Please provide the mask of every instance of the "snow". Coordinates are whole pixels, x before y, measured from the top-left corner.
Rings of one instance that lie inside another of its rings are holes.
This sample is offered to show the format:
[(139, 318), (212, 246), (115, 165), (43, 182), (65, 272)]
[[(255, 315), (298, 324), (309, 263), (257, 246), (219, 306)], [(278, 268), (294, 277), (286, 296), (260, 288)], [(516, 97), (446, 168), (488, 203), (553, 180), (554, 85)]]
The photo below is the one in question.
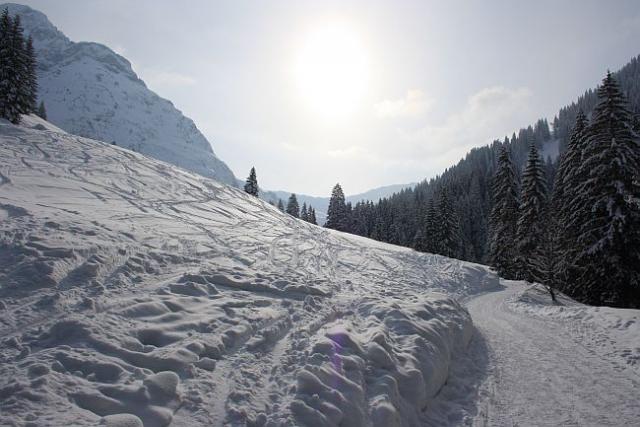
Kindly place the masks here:
[(29, 117), (21, 127), (0, 122), (0, 394), (0, 425), (196, 426), (201, 425), (359, 425), (412, 426), (426, 422), (452, 369), (452, 361), (462, 356), (474, 332), (469, 313), (456, 299), (497, 287), (498, 280), (487, 267), (427, 254), (317, 227), (285, 215), (266, 203), (239, 190), (120, 147), (60, 132), (44, 123), (35, 129)]
[(45, 102), (48, 119), (58, 127), (71, 133), (120, 145), (231, 185), (235, 185), (236, 179), (225, 163), (216, 157), (209, 142), (190, 119), (186, 117), (167, 100), (162, 98), (146, 87), (145, 83), (138, 77), (127, 60), (104, 45), (86, 42), (72, 42), (40, 12), (23, 5), (9, 3), (0, 5), (0, 9), (7, 7), (11, 15), (20, 14), (25, 34), (33, 36), (38, 62), (39, 99)]
[(532, 286), (523, 282), (502, 280), (503, 286), (485, 294), (468, 299), (467, 306), (477, 330), (467, 352), (459, 352), (454, 356), (448, 381), (432, 404), (426, 421), (426, 425), (501, 425), (543, 425), (600, 426), (637, 425), (640, 414), (638, 400), (640, 385), (636, 358), (627, 355), (637, 354), (640, 334), (637, 325), (640, 311), (583, 306), (560, 294), (559, 305), (552, 304), (548, 292), (539, 285)]

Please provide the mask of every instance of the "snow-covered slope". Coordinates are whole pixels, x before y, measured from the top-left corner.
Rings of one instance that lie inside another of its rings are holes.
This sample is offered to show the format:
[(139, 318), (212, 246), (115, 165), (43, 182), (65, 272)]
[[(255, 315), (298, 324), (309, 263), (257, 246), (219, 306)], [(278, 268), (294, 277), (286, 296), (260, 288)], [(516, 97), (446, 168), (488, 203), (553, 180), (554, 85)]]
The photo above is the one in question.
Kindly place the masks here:
[(54, 131), (0, 124), (0, 408), (0, 425), (96, 425), (101, 421), (110, 426), (171, 426), (224, 425), (414, 426), (422, 423), (438, 390), (446, 381), (452, 356), (465, 350), (473, 329), (467, 311), (450, 296), (461, 296), (496, 286), (497, 278), (485, 267), (401, 248), (312, 226), (283, 214), (266, 203), (243, 192), (173, 166), (112, 145)]
[(235, 177), (225, 163), (216, 157), (209, 143), (192, 121), (175, 108), (171, 102), (162, 98), (147, 88), (145, 84), (135, 73), (126, 59), (102, 44), (83, 42), (74, 43), (48, 21), (45, 15), (26, 6), (15, 4), (2, 4), (0, 9), (8, 8), (11, 14), (20, 14), (26, 34), (32, 35), (38, 59), (39, 97), (45, 102), (49, 121), (70, 133), (117, 144), (231, 185), (236, 185)]

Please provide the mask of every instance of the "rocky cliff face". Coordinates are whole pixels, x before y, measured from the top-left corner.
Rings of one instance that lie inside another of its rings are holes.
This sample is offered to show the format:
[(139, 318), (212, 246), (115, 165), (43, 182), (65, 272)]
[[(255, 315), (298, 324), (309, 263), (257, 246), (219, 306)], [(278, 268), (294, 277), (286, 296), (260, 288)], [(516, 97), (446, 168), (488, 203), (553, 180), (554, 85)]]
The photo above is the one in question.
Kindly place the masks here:
[(236, 185), (235, 177), (226, 164), (215, 155), (209, 142), (197, 128), (192, 120), (186, 117), (167, 100), (162, 98), (148, 88), (136, 74), (127, 60), (104, 45), (86, 42), (72, 42), (48, 20), (45, 15), (26, 6), (15, 4), (4, 4), (0, 8), (7, 7), (12, 15), (20, 14), (26, 34), (32, 35), (38, 57), (39, 97), (46, 105), (49, 121), (70, 133), (108, 142), (114, 142), (118, 145), (231, 185)]

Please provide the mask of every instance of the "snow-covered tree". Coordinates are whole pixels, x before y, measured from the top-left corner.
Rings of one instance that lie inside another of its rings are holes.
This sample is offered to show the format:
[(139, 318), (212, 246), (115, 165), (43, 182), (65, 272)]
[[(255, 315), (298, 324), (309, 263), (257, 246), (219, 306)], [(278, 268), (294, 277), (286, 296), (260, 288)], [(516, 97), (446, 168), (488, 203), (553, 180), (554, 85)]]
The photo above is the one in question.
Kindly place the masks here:
[(259, 193), (259, 189), (258, 185), (256, 172), (254, 167), (252, 167), (250, 171), (250, 173), (246, 180), (244, 187), (244, 191), (247, 193), (257, 197)]
[(424, 236), (425, 242), (424, 247), (424, 251), (436, 254), (441, 253), (440, 224), (441, 219), (434, 200), (432, 197), (429, 201), (425, 221)]
[(566, 150), (560, 158), (551, 200), (550, 213), (550, 225), (556, 227), (557, 241), (556, 256), (558, 260), (558, 266), (557, 276), (559, 288), (564, 291), (575, 282), (569, 276), (570, 260), (575, 257), (575, 252), (577, 248), (577, 236), (579, 224), (571, 222), (575, 210), (578, 209), (583, 200), (576, 190), (581, 186), (585, 178), (580, 175), (581, 171), (583, 153), (586, 140), (586, 132), (588, 125), (588, 121), (581, 109), (577, 115), (575, 124), (570, 135)]
[[(33, 44), (33, 40), (31, 36), (29, 36), (26, 41), (25, 48), (25, 75), (26, 85), (24, 93), (24, 113), (30, 113), (38, 111), (37, 102), (38, 83), (36, 69), (36, 56)], [(41, 108), (44, 110), (44, 105), (41, 101)], [(44, 112), (44, 119), (46, 119), (46, 112)]]
[(286, 209), (286, 212), (296, 218), (298, 218), (300, 214), (299, 206), (296, 195), (292, 193), (289, 198)]
[(285, 212), (285, 208), (284, 203), (282, 199), (278, 199), (277, 206), (277, 207), (280, 211)]
[(515, 171), (506, 144), (500, 150), (498, 161), (498, 167), (493, 184), (493, 207), (490, 217), (490, 263), (502, 277), (513, 279), (516, 275), (515, 259), (516, 255), (515, 239), (518, 216), (518, 191)]
[(336, 184), (333, 188), (329, 203), (327, 214), (327, 219), (324, 227), (342, 231), (348, 231), (348, 224), (349, 220), (343, 191), (340, 184)]
[(303, 202), (302, 209), (301, 207), (300, 214), (300, 219), (302, 219), (304, 221), (308, 221), (308, 212), (306, 202)]
[(541, 264), (541, 253), (543, 238), (545, 230), (545, 221), (547, 197), (547, 189), (542, 162), (536, 147), (533, 143), (530, 148), (527, 164), (523, 174), (521, 200), (516, 232), (517, 264), (519, 277), (530, 282), (540, 282), (544, 280)]
[(32, 42), (24, 38), (20, 17), (16, 15), (12, 20), (6, 8), (0, 16), (0, 116), (16, 124), (20, 122), (21, 114), (26, 114), (34, 111), (37, 94), (37, 78), (35, 70), (36, 62)]
[(579, 250), (573, 263), (577, 269), (575, 289), (572, 293), (585, 302), (593, 304), (604, 304), (620, 306), (640, 306), (640, 209), (634, 201), (640, 196), (640, 189), (635, 178), (640, 166), (640, 142), (632, 127), (632, 116), (628, 110), (625, 98), (611, 73), (607, 74), (598, 90), (599, 101), (593, 112), (591, 123), (588, 129), (582, 164), (578, 174), (585, 179), (576, 190), (580, 201), (569, 222), (578, 226), (577, 246)]
[(440, 222), (439, 227), (439, 244), (441, 248), (440, 253), (448, 257), (459, 257), (462, 246), (459, 217), (446, 189), (441, 192), (438, 209)]

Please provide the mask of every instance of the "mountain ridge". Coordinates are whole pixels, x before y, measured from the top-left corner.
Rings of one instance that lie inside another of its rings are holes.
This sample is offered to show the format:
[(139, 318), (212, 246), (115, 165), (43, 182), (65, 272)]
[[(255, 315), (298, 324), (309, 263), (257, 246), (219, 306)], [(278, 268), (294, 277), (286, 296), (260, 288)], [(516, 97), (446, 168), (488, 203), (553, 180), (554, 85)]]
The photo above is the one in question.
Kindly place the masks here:
[(173, 103), (153, 92), (135, 72), (128, 60), (103, 44), (92, 42), (74, 42), (50, 22), (45, 14), (27, 6), (14, 3), (7, 3), (0, 6), (8, 9), (11, 15), (20, 15), (25, 34), (33, 37), (38, 60), (39, 99), (45, 103), (49, 121), (70, 133), (116, 144), (167, 162), (204, 176), (217, 179), (223, 183), (236, 186), (235, 175), (224, 162), (216, 156), (210, 143), (198, 129), (194, 122), (175, 107)]

